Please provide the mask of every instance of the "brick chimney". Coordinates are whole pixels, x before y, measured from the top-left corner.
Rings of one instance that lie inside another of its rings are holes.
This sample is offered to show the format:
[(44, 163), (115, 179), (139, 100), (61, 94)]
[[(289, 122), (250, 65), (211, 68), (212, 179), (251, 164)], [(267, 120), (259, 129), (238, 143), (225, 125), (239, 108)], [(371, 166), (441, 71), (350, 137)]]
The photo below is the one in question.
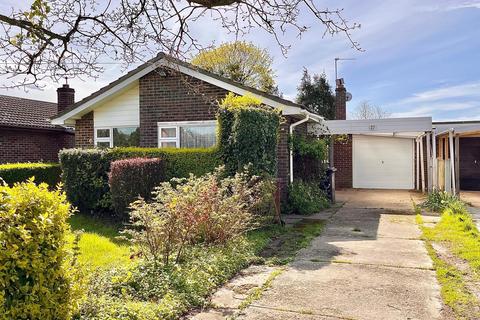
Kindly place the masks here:
[(335, 119), (338, 120), (346, 120), (346, 91), (343, 78), (341, 78), (336, 80), (335, 99)]
[(64, 84), (61, 88), (57, 88), (57, 107), (58, 113), (59, 113), (73, 105), (75, 101), (75, 91), (72, 87), (71, 89), (68, 84)]

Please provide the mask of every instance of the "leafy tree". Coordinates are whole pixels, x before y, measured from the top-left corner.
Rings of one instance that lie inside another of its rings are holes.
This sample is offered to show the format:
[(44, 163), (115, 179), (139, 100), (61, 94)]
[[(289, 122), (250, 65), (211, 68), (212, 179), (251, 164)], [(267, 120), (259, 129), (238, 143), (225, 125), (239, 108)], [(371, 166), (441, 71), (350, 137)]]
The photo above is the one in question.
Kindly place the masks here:
[(360, 50), (359, 46), (351, 37), (351, 30), (357, 28), (358, 24), (348, 22), (343, 16), (342, 9), (318, 9), (314, 0), (279, 0), (273, 1), (251, 0), (125, 0), (110, 1), (89, 0), (32, 0), (19, 2), (15, 7), (0, 6), (0, 75), (6, 75), (12, 82), (10, 86), (34, 84), (38, 86), (42, 79), (60, 80), (63, 76), (100, 76), (104, 70), (102, 64), (113, 60), (127, 65), (144, 61), (160, 51), (182, 58), (188, 53), (203, 49), (211, 44), (194, 36), (196, 27), (210, 23), (219, 28), (218, 32), (243, 36), (252, 31), (262, 31), (272, 36), (280, 47), (284, 54), (291, 45), (284, 42), (282, 35), (286, 32), (294, 32), (299, 36), (309, 29), (300, 21), (300, 14), (309, 15), (317, 22), (324, 26), (324, 34), (343, 34), (353, 47)]
[(370, 104), (368, 101), (362, 101), (357, 107), (351, 114), (352, 118), (355, 119), (382, 119), (390, 117), (391, 114), (387, 111), (382, 108), (382, 107)]
[(300, 84), (298, 87), (297, 103), (304, 105), (309, 111), (320, 115), (327, 119), (334, 119), (335, 115), (334, 96), (324, 73), (320, 75), (314, 73), (313, 77), (309, 74), (307, 69), (304, 69)]
[(200, 53), (191, 60), (193, 64), (209, 71), (254, 88), (270, 93), (277, 93), (278, 90), (275, 84), (274, 77), (274, 73), (272, 69), (272, 58), (266, 50), (244, 41), (237, 41), (230, 43), (225, 43), (216, 48), (204, 51)]

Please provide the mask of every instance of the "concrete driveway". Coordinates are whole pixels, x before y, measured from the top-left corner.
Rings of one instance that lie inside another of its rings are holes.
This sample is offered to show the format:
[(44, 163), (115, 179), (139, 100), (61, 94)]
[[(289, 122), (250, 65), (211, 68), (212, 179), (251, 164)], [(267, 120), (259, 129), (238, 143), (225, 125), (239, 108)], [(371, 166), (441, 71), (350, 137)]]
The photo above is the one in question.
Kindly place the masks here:
[(284, 272), (273, 281), (271, 288), (264, 292), (262, 298), (252, 304), (240, 318), (245, 319), (363, 319), (367, 320), (406, 319), (441, 319), (440, 289), (428, 255), (411, 211), (411, 197), (418, 197), (418, 194), (403, 191), (348, 190), (337, 193), (337, 199), (347, 203), (329, 219), (326, 229), (321, 236), (315, 239), (310, 247), (300, 251), (295, 260)]

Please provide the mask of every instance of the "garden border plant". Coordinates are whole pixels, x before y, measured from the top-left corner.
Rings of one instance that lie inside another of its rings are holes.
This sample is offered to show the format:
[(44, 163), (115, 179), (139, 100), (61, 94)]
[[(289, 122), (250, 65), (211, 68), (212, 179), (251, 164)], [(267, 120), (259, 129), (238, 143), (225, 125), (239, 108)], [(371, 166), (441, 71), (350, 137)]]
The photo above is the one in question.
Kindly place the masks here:
[(11, 186), (17, 182), (23, 182), (34, 176), (36, 184), (44, 182), (53, 188), (60, 182), (61, 169), (59, 163), (44, 163), (40, 162), (32, 163), (16, 163), (0, 164), (0, 178), (2, 179)]

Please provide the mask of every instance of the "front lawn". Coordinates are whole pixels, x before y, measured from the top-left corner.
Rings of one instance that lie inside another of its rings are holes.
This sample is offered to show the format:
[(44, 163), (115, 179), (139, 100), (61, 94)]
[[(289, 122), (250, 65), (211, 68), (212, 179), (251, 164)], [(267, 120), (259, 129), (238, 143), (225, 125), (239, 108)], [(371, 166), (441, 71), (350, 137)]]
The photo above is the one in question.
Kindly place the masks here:
[[(98, 267), (105, 268), (121, 265), (127, 266), (131, 263), (130, 256), (130, 245), (127, 243), (116, 238), (118, 236), (122, 226), (113, 222), (102, 219), (89, 216), (79, 213), (77, 213), (70, 218), (69, 221), (72, 231), (78, 231), (83, 230), (79, 243), (79, 262), (86, 267), (93, 269)], [(69, 241), (73, 242), (74, 236), (69, 234)]]
[[(190, 249), (181, 263), (167, 267), (163, 267), (136, 259), (140, 266), (129, 259), (130, 251), (128, 245), (116, 239), (120, 226), (110, 224), (103, 220), (76, 214), (70, 221), (72, 229), (85, 231), (79, 244), (80, 250), (79, 260), (87, 265), (92, 279), (89, 284), (86, 297), (81, 305), (77, 319), (176, 319), (192, 308), (204, 305), (213, 291), (234, 276), (237, 272), (253, 263), (283, 264), (291, 260), (298, 250), (308, 245), (315, 236), (319, 235), (323, 227), (323, 222), (304, 223), (296, 226), (281, 227), (272, 226), (253, 231), (226, 244), (208, 247), (200, 245)], [(94, 271), (92, 267), (101, 267)]]

